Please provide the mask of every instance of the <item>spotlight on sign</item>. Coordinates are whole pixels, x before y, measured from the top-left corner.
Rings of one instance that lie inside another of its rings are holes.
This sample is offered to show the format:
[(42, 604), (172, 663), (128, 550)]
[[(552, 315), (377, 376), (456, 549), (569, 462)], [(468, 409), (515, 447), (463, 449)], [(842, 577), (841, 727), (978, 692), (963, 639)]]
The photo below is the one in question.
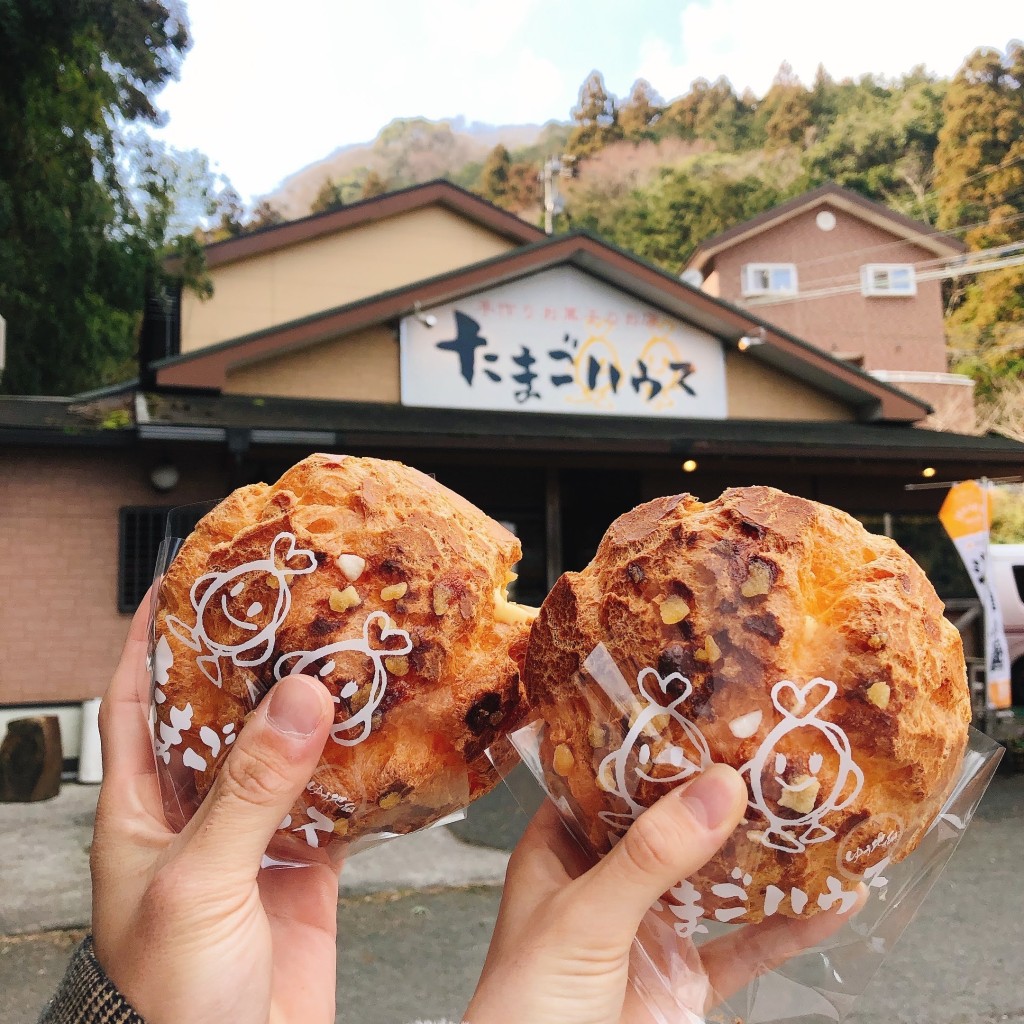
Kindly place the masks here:
[(924, 468), (921, 475), (925, 478), (931, 478), (935, 476), (937, 472), (935, 468), (930, 466)]
[(695, 471), (698, 467), (697, 461), (693, 459), (687, 459), (682, 464), (682, 468), (684, 472), (691, 473)]
[(756, 334), (745, 335), (739, 338), (736, 344), (739, 351), (744, 352), (751, 348), (765, 344), (767, 339), (763, 328), (759, 328)]
[(414, 305), (414, 316), (419, 322), (428, 328), (433, 328), (438, 323), (438, 318), (433, 314), (424, 312), (420, 303), (417, 301)]

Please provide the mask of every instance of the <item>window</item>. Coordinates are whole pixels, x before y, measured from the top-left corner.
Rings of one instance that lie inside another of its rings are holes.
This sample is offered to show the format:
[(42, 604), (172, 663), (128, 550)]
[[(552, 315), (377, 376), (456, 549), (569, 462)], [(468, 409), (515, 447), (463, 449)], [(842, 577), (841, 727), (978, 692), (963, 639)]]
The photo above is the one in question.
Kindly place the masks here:
[(797, 294), (797, 272), (794, 264), (784, 263), (745, 264), (742, 271), (742, 290), (744, 296)]
[(140, 603), (152, 581), (159, 546), (164, 536), (168, 506), (153, 507), (122, 507), (120, 512), (118, 593), (118, 612), (133, 612)]
[(869, 264), (861, 267), (861, 278), (862, 294), (869, 297), (910, 296), (916, 295), (916, 279), (913, 265), (907, 264)]
[[(134, 612), (153, 580), (160, 545), (167, 533), (180, 538), (188, 536), (201, 518), (215, 506), (217, 502), (205, 502), (183, 506), (130, 506), (120, 508), (119, 526), (118, 611), (125, 613)], [(166, 529), (170, 517), (170, 530)]]

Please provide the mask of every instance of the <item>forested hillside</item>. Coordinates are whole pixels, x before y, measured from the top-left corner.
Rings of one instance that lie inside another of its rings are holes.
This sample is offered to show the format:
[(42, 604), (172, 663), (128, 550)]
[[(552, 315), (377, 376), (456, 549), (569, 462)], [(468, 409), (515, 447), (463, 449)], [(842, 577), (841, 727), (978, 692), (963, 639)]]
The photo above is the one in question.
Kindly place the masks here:
[[(445, 176), (535, 223), (542, 221), (544, 159), (558, 157), (563, 169), (556, 182), (562, 205), (554, 229), (586, 228), (674, 273), (680, 270), (699, 241), (829, 180), (963, 238), (972, 249), (995, 249), (1005, 267), (947, 281), (950, 365), (978, 378), (983, 399), (1024, 370), (1024, 279), (1022, 229), (1024, 222), (1024, 48), (1012, 42), (1006, 52), (975, 50), (952, 79), (941, 79), (915, 68), (893, 81), (870, 76), (837, 82), (821, 67), (812, 83), (804, 84), (784, 63), (765, 95), (737, 94), (726, 79), (696, 81), (685, 95), (666, 102), (648, 81), (638, 80), (627, 97), (611, 96), (597, 70), (584, 81), (569, 123), (550, 123), (529, 146), (495, 145), (483, 160), (450, 167)], [(394, 123), (379, 137), (374, 153), (402, 138), (401, 162), (353, 169), (340, 181), (325, 180), (311, 208), (321, 210), (418, 181), (414, 165), (432, 163), (425, 154), (452, 154), (458, 146), (450, 124), (419, 121)]]

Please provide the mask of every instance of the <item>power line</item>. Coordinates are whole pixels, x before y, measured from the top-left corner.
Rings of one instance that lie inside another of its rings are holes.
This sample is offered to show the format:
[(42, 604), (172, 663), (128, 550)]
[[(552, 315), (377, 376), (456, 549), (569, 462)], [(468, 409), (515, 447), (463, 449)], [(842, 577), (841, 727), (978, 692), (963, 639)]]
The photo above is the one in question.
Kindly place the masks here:
[[(991, 259), (986, 255), (989, 250), (981, 250), (961, 257), (955, 262), (946, 261), (944, 266), (917, 274), (914, 263), (916, 281), (942, 280), (977, 274), (1024, 265), (1024, 255), (1005, 259)], [(862, 285), (858, 277), (853, 283), (831, 286), (786, 296), (756, 298), (746, 302), (747, 308), (753, 309), (768, 306), (784, 305), (862, 291)], [(1012, 244), (1012, 249), (1024, 249), (1024, 241)]]
[[(908, 244), (918, 244), (909, 239), (900, 238), (892, 241), (845, 251), (839, 254), (821, 257), (800, 263), (800, 268), (805, 269), (823, 263), (833, 262), (838, 259), (870, 253), (877, 253)], [(1024, 211), (1007, 217), (977, 222), (951, 229), (945, 232), (935, 232), (935, 234), (955, 235), (965, 233), (979, 227), (997, 227), (1010, 224), (1024, 219)], [(920, 265), (932, 263), (943, 263), (958, 257), (936, 257), (929, 260), (921, 261)], [(979, 253), (991, 250), (974, 250)], [(837, 280), (831, 278), (823, 280)], [(1023, 188), (1020, 193), (1024, 194)]]
[(949, 191), (961, 189), (967, 183), (999, 172), (1024, 161), (1024, 154), (1012, 159), (984, 169), (957, 182), (929, 192), (918, 200), (918, 206), (922, 206), (924, 201), (934, 198)]
[[(988, 259), (1002, 253), (1017, 250), (1024, 247), (1024, 241), (1017, 241), (981, 250), (972, 250), (956, 256), (939, 257), (906, 263), (902, 262), (896, 265), (913, 267), (916, 271), (925, 271), (934, 267), (955, 266), (965, 261), (976, 261), (982, 258)], [(816, 288), (848, 283), (854, 280), (856, 275), (846, 273), (825, 278), (816, 278), (814, 282)], [(841, 252), (836, 258), (843, 258), (858, 254), (857, 250)], [(803, 271), (809, 264), (800, 263), (797, 270)], [(1024, 212), (1014, 219), (1024, 220)]]

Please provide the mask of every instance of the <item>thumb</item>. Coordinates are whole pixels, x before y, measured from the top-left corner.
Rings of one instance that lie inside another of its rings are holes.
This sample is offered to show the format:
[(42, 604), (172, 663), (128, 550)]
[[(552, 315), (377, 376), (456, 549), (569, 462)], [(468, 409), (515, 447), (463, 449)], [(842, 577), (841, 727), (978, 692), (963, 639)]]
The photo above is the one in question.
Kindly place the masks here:
[(317, 679), (295, 674), (278, 682), (246, 723), (219, 772), (208, 796), (181, 836), (185, 842), (185, 856), (196, 861), (202, 872), (222, 880), (249, 881), (256, 878), (264, 852), (277, 828), (311, 778), (322, 753), (335, 712), (329, 692)]
[(581, 936), (591, 935), (603, 943), (612, 942), (629, 946), (644, 915), (659, 897), (678, 882), (696, 872), (715, 854), (740, 821), (746, 808), (746, 786), (736, 771), (727, 765), (714, 764), (690, 783), (668, 793), (639, 816), (620, 841), (602, 861), (573, 884), (579, 887), (573, 904), (580, 920), (574, 921), (574, 932)]

